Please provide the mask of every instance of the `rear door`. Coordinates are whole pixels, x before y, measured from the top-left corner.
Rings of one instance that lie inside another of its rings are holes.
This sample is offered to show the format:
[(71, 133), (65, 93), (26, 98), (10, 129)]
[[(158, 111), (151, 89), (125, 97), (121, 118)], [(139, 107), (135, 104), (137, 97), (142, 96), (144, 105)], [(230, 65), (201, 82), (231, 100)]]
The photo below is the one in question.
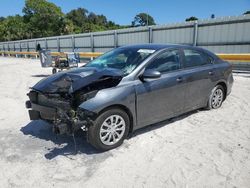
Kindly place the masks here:
[(187, 90), (185, 102), (185, 111), (187, 111), (198, 108), (203, 107), (207, 104), (208, 97), (213, 87), (213, 83), (215, 72), (214, 74), (214, 70), (213, 59), (209, 55), (202, 51), (191, 49), (183, 49), (184, 59), (184, 67), (185, 71), (184, 76), (186, 80), (187, 84)]

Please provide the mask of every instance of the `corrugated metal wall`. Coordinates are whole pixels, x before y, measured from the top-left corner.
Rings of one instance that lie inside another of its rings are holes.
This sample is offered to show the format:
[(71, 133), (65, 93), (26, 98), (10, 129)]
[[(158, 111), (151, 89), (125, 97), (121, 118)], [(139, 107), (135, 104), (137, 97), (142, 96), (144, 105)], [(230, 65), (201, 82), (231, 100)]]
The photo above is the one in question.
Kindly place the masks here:
[(204, 20), (199, 20), (197, 23), (193, 22), (188, 22), (164, 25), (159, 25), (148, 27), (144, 27), (132, 28), (100, 32), (61, 36), (35, 39), (18, 41), (4, 42), (0, 42), (0, 51), (35, 51), (36, 46), (39, 42), (42, 48), (54, 51), (69, 52), (76, 48), (78, 51), (85, 52), (105, 52), (113, 48), (125, 45), (145, 43), (169, 43), (193, 45), (199, 46), (210, 50), (217, 53), (250, 53), (250, 15), (243, 15), (245, 16), (228, 17)]
[(250, 52), (250, 16), (244, 15), (246, 16), (234, 17), (224, 18), (213, 20), (205, 20), (199, 22), (198, 31), (197, 45), (218, 53), (246, 53)]
[(192, 45), (193, 43), (194, 25), (194, 23), (192, 22), (185, 22), (187, 23), (177, 24), (173, 24), (160, 26), (156, 26), (152, 28), (153, 33), (152, 42), (155, 43), (168, 43), (187, 44)]

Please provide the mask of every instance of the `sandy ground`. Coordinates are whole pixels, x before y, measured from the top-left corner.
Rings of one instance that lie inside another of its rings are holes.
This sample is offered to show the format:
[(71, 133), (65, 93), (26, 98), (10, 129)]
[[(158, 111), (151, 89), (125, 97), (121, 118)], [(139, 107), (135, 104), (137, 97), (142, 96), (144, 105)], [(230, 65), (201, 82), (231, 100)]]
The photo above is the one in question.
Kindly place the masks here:
[(250, 75), (234, 75), (235, 81), (231, 94), (220, 109), (208, 111), (202, 110), (193, 112), (163, 123), (148, 127), (138, 131), (119, 148), (105, 153), (99, 153), (94, 149), (83, 139), (84, 134), (77, 135), (77, 154), (75, 155), (72, 137), (62, 136), (57, 137), (52, 133), (49, 125), (41, 121), (30, 122), (24, 104), (27, 99), (26, 94), (31, 86), (41, 79), (51, 74), (51, 69), (41, 69), (38, 60), (7, 58), (0, 57), (0, 187), (69, 187), (125, 187), (241, 187), (239, 188), (250, 187)]

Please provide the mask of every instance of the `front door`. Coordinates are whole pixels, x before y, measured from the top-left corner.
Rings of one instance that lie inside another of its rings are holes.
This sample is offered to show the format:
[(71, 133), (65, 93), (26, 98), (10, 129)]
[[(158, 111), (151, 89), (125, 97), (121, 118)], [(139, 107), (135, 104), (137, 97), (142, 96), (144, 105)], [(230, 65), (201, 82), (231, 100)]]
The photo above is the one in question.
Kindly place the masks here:
[(181, 114), (184, 106), (184, 102), (186, 86), (185, 79), (182, 74), (181, 68), (180, 55), (179, 50), (168, 50), (160, 54), (154, 59), (146, 66), (145, 70), (150, 69), (156, 70), (161, 72), (161, 77), (157, 79), (147, 80), (142, 82), (138, 82), (135, 87), (137, 96), (136, 100), (137, 114), (137, 123), (138, 127), (142, 127), (151, 124), (170, 118), (177, 114)]

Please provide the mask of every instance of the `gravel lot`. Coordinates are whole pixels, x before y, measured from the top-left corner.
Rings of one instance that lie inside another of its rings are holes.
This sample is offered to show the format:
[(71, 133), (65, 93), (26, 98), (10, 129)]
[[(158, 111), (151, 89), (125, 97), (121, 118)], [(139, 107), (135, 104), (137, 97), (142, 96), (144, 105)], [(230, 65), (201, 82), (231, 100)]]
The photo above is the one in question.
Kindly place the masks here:
[(38, 60), (0, 57), (0, 187), (69, 187), (125, 187), (241, 187), (250, 187), (250, 75), (234, 75), (235, 80), (231, 94), (220, 109), (208, 111), (204, 110), (196, 111), (153, 126), (145, 128), (134, 133), (132, 137), (126, 140), (122, 146), (117, 149), (103, 153), (99, 153), (94, 149), (83, 139), (84, 134), (79, 133), (76, 138), (77, 144), (77, 154), (75, 154), (74, 143), (72, 137), (62, 136), (57, 137), (52, 133), (49, 125), (41, 121), (30, 122), (24, 104), (27, 99), (26, 94), (31, 86), (41, 79), (51, 74), (51, 69), (42, 69)]

